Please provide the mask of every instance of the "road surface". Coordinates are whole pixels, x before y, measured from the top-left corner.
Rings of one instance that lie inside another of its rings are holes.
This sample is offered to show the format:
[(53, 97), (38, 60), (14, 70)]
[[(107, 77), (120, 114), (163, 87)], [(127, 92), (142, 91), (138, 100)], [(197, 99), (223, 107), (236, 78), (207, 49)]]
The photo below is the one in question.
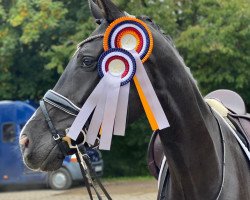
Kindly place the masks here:
[[(157, 200), (157, 182), (154, 180), (136, 180), (124, 181), (121, 180), (117, 181), (108, 181), (103, 183), (110, 194), (113, 200)], [(80, 187), (75, 187), (71, 189), (63, 191), (58, 191), (47, 189), (29, 190), (2, 192), (0, 192), (0, 200), (87, 200), (89, 199), (87, 195), (86, 188)]]

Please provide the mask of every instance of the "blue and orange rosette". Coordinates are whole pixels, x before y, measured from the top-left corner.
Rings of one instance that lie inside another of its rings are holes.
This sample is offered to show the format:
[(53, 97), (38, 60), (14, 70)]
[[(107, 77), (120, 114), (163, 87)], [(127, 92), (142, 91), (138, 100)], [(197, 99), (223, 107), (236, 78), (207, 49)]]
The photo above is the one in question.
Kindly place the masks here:
[(118, 48), (125, 49), (129, 51), (134, 50), (139, 54), (141, 59), (143, 63), (148, 59), (152, 52), (153, 48), (153, 37), (151, 32), (149, 28), (145, 22), (136, 18), (130, 17), (121, 17), (116, 20), (110, 24), (105, 33), (103, 42), (104, 50), (106, 51), (112, 48)]

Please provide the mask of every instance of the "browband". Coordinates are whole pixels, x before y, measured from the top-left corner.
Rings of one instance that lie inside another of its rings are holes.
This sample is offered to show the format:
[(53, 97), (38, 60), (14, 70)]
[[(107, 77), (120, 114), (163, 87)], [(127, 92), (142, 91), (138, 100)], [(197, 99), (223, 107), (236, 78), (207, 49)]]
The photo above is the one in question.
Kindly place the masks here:
[(73, 102), (56, 92), (52, 90), (49, 90), (45, 95), (43, 98), (44, 101), (51, 105), (56, 107), (61, 110), (73, 116), (77, 116), (77, 115), (79, 112), (80, 108), (76, 106)]

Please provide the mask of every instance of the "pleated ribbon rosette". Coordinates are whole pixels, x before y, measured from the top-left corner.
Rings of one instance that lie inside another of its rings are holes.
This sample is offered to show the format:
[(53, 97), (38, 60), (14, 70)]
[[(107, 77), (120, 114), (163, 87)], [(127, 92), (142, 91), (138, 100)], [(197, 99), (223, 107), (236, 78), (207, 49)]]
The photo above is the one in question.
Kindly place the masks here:
[(153, 47), (153, 38), (150, 30), (144, 22), (138, 19), (131, 17), (123, 17), (114, 21), (107, 29), (104, 36), (104, 48), (105, 52), (100, 56), (98, 64), (98, 72), (101, 79), (99, 83), (84, 104), (72, 125), (67, 135), (71, 139), (76, 140), (79, 134), (93, 112), (90, 123), (86, 140), (90, 145), (94, 145), (98, 136), (100, 137), (100, 144), (99, 148), (102, 150), (110, 150), (113, 135), (123, 136), (125, 135), (127, 112), (129, 98), (130, 84), (133, 79), (152, 130), (161, 130), (169, 127), (169, 123), (152, 85), (143, 65), (152, 53)]

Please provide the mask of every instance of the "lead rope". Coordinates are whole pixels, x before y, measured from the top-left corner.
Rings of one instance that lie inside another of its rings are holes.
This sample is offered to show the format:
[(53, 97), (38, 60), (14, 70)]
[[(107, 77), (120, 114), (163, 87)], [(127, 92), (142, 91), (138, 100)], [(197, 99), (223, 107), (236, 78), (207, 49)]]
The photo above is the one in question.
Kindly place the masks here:
[[(84, 179), (87, 189), (90, 199), (93, 200), (92, 192), (91, 191), (91, 187), (93, 188), (99, 200), (102, 200), (102, 198), (97, 189), (95, 186), (95, 185), (94, 180), (96, 181), (98, 185), (108, 200), (112, 200), (112, 199), (102, 184), (96, 173), (93, 169), (93, 167), (90, 160), (88, 155), (87, 154), (85, 146), (83, 144), (76, 147), (77, 151), (76, 156), (81, 169), (82, 175)], [(93, 178), (91, 177), (95, 177), (93, 181)]]
[(76, 153), (77, 160), (79, 164), (80, 168), (84, 181), (85, 184), (87, 189), (88, 194), (90, 198), (90, 200), (93, 200), (92, 194), (88, 178), (87, 177), (87, 173), (86, 175), (85, 170), (82, 163), (81, 164), (81, 160), (80, 157), (78, 153)]

